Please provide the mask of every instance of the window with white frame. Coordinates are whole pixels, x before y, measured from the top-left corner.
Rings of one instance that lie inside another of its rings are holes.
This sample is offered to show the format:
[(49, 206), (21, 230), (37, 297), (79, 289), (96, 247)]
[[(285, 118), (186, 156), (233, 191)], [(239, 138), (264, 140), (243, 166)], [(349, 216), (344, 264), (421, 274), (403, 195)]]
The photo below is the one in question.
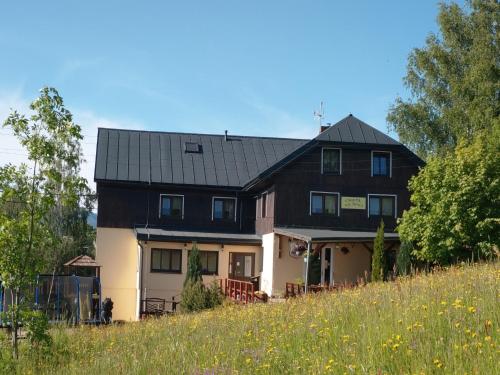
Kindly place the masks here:
[(162, 194), (160, 197), (160, 217), (177, 218), (183, 218), (184, 214), (183, 212), (184, 208), (184, 197), (181, 195), (173, 195)]
[(214, 197), (213, 199), (212, 216), (213, 220), (236, 220), (236, 198)]
[(338, 213), (339, 197), (339, 193), (321, 192), (314, 192), (314, 191), (310, 193), (310, 215), (325, 215), (338, 216), (339, 212)]
[(323, 174), (342, 174), (342, 156), (341, 149), (337, 148), (322, 148), (322, 170), (321, 168)]
[(392, 153), (388, 151), (372, 151), (372, 176), (385, 176), (392, 177)]
[(396, 196), (390, 195), (373, 195), (369, 194), (369, 216), (378, 216), (395, 217), (396, 213)]

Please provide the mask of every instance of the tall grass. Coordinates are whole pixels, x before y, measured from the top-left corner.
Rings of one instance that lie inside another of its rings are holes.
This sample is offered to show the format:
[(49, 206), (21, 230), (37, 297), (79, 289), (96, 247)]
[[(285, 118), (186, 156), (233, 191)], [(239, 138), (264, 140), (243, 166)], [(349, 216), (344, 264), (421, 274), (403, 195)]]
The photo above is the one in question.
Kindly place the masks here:
[(230, 306), (198, 314), (173, 316), (115, 327), (83, 327), (73, 330), (54, 330), (54, 346), (46, 357), (25, 350), (18, 364), (12, 370), (22, 373), (127, 374), (253, 374), (257, 373), (276, 374), (292, 373), (307, 374), (329, 373), (342, 374), (493, 374), (498, 373), (499, 349), (497, 345), (500, 319), (500, 263), (471, 266), (455, 267), (448, 270), (387, 283), (378, 283), (339, 293), (309, 296), (289, 300), (285, 303), (248, 306)]

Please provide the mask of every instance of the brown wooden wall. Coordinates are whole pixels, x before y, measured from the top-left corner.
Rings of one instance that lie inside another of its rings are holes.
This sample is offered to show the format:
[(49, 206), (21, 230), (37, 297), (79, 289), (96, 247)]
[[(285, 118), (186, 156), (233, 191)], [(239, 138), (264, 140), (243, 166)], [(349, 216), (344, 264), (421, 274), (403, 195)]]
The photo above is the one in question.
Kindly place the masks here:
[(274, 188), (271, 188), (265, 191), (267, 195), (266, 202), (266, 213), (263, 218), (262, 211), (262, 194), (259, 195), (256, 201), (255, 229), (257, 234), (263, 234), (272, 232), (274, 227), (275, 203), (275, 193)]
[[(409, 155), (407, 151), (392, 148), (392, 177), (371, 176), (371, 148), (363, 148), (352, 146), (342, 148), (342, 175), (321, 175), (321, 146), (315, 149), (287, 166), (273, 177), (276, 195), (275, 200), (275, 226), (295, 226), (338, 229), (375, 230), (380, 222), (380, 217), (367, 217), (367, 210), (353, 210), (341, 209), (339, 217), (309, 215), (310, 191), (320, 191), (337, 192), (345, 196), (356, 196), (368, 198), (366, 194), (397, 194), (397, 216), (400, 217), (403, 211), (409, 207), (409, 194), (407, 186), (409, 180), (418, 170), (416, 163)], [(396, 223), (396, 218), (383, 217), (387, 230), (394, 230)], [(379, 146), (376, 150), (385, 150)]]
[[(179, 230), (190, 230), (253, 233), (255, 229), (255, 199), (250, 196), (245, 196), (240, 193), (217, 190), (202, 190), (183, 187), (177, 188), (148, 187), (143, 185), (126, 185), (97, 183), (98, 201), (98, 211), (97, 226), (102, 227), (132, 228), (136, 225), (143, 225), (147, 223), (151, 226)], [(212, 196), (238, 197), (237, 206), (236, 221), (212, 221)], [(160, 217), (160, 194), (170, 194), (184, 194), (184, 219), (170, 219)], [(148, 213), (148, 200), (149, 202), (149, 216)]]

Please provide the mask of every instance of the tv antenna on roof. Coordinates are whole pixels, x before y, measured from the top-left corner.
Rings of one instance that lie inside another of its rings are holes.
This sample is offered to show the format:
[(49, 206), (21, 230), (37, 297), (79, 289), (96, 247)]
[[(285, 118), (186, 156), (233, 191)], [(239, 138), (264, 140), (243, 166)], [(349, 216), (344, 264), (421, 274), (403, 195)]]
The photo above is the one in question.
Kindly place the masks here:
[(319, 111), (316, 111), (316, 109), (313, 113), (314, 117), (319, 121), (320, 128), (322, 125), (322, 121), (324, 117), (324, 108), (323, 101), (320, 102), (320, 107)]

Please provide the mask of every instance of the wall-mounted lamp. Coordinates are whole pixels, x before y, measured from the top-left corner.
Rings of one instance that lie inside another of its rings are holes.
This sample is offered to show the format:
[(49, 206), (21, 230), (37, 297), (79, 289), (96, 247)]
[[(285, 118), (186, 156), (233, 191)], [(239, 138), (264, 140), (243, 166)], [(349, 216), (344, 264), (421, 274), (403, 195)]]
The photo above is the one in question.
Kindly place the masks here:
[(224, 251), (224, 245), (225, 244), (221, 243), (221, 251)]

